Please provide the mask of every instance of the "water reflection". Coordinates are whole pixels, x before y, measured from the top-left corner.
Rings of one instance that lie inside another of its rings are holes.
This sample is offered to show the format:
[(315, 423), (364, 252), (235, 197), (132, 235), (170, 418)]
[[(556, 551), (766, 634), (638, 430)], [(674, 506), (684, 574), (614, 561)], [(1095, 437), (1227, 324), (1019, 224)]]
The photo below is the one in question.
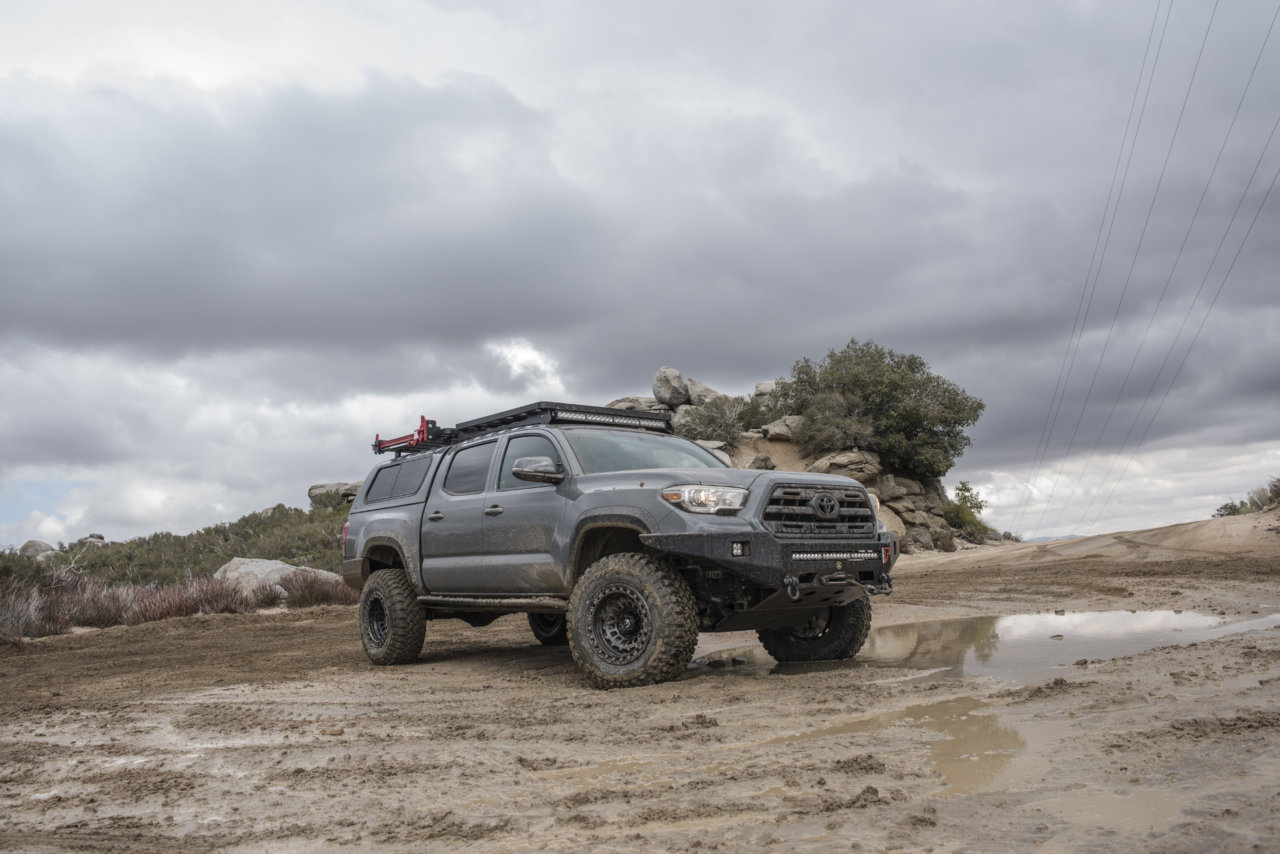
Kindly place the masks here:
[(874, 630), (856, 660), (861, 664), (939, 670), (947, 677), (989, 675), (1012, 681), (1027, 682), (1051, 676), (1055, 671), (1081, 660), (1105, 659), (1142, 652), (1159, 646), (1203, 641), (1230, 634), (1280, 625), (1280, 614), (1232, 623), (1215, 616), (1186, 611), (1113, 611), (1064, 614), (1030, 614), (996, 617), (980, 617), (882, 627)]
[(1232, 623), (1215, 616), (1188, 611), (1112, 611), (1101, 612), (974, 617), (873, 628), (864, 647), (852, 661), (777, 664), (756, 641), (752, 632), (702, 635), (692, 668), (733, 669), (743, 667), (786, 675), (854, 667), (888, 667), (920, 670), (947, 678), (984, 675), (1023, 684), (1050, 678), (1079, 661), (1103, 660), (1138, 653), (1160, 646), (1205, 641), (1231, 634), (1280, 626), (1280, 613)]

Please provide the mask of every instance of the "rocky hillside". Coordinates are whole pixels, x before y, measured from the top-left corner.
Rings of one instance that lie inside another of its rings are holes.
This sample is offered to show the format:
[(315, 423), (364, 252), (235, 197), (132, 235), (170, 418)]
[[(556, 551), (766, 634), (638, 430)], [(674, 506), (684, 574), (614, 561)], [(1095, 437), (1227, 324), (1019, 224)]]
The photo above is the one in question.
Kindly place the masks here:
[[(800, 416), (788, 415), (742, 434), (731, 448), (721, 441), (701, 443), (724, 454), (738, 467), (838, 474), (857, 479), (881, 500), (882, 517), (887, 527), (915, 545), (931, 550), (951, 538), (952, 534), (943, 516), (948, 500), (940, 480), (936, 478), (911, 478), (885, 470), (875, 452), (847, 449), (812, 459), (803, 457), (791, 439), (803, 420)], [(654, 376), (651, 397), (633, 396), (618, 399), (606, 404), (612, 408), (669, 412), (678, 430), (696, 418), (698, 409), (725, 395), (694, 378), (684, 379), (680, 371), (672, 367), (661, 367)], [(749, 400), (766, 406), (771, 403), (775, 384), (767, 381), (757, 383)]]

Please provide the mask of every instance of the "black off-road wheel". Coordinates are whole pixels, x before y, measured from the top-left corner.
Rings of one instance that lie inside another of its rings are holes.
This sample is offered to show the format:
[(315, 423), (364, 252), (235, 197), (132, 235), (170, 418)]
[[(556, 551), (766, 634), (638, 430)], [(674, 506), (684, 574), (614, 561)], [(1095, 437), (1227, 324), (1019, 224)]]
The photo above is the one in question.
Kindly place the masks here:
[(374, 665), (394, 665), (415, 661), (421, 653), (425, 637), (425, 608), (417, 599), (417, 594), (401, 568), (394, 567), (375, 572), (364, 583), (359, 604), (359, 620), (362, 644), (369, 659)]
[(528, 620), (530, 627), (536, 639), (542, 644), (548, 646), (563, 646), (568, 644), (566, 615), (562, 613), (529, 613)]
[(871, 606), (869, 600), (863, 597), (847, 605), (822, 609), (801, 625), (788, 628), (758, 630), (757, 634), (766, 651), (778, 662), (804, 662), (852, 658), (864, 646), (871, 624)]
[(572, 656), (589, 681), (597, 688), (629, 687), (667, 681), (681, 676), (692, 657), (698, 636), (697, 607), (687, 582), (659, 558), (639, 553), (623, 553), (603, 557), (588, 568), (572, 593), (568, 614), (568, 634)]

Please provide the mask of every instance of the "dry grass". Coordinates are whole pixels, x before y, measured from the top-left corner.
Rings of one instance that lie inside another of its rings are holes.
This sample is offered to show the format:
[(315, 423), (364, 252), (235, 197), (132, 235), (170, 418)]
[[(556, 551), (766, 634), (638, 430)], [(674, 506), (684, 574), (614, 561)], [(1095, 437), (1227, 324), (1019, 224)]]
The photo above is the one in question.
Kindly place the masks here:
[(286, 602), (291, 609), (324, 604), (355, 604), (359, 595), (340, 581), (304, 571), (286, 576), (278, 587), (263, 587), (251, 594), (230, 582), (210, 576), (197, 578), (178, 585), (154, 586), (107, 582), (67, 570), (52, 570), (36, 580), (14, 577), (0, 577), (0, 643), (21, 647), (24, 639), (62, 633), (73, 627), (106, 627), (116, 625), (128, 625), (199, 614), (244, 613)]
[(286, 592), (285, 603), (289, 608), (299, 608), (330, 604), (354, 604), (359, 601), (359, 593), (339, 579), (310, 572), (296, 571), (282, 578), (279, 585)]

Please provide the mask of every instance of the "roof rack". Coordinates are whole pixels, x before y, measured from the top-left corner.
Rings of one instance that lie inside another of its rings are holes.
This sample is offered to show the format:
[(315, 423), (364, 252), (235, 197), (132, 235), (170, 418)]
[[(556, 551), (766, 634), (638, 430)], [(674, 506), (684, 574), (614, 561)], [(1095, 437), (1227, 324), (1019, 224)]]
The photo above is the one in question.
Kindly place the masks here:
[(673, 432), (669, 413), (631, 410), (542, 401), (481, 418), (458, 423), (455, 428), (441, 428), (433, 421), (422, 415), (419, 428), (411, 434), (383, 441), (376, 435), (372, 448), (377, 455), (392, 450), (400, 454), (441, 448), (454, 443), (520, 424), (570, 423), (625, 427), (668, 433)]

